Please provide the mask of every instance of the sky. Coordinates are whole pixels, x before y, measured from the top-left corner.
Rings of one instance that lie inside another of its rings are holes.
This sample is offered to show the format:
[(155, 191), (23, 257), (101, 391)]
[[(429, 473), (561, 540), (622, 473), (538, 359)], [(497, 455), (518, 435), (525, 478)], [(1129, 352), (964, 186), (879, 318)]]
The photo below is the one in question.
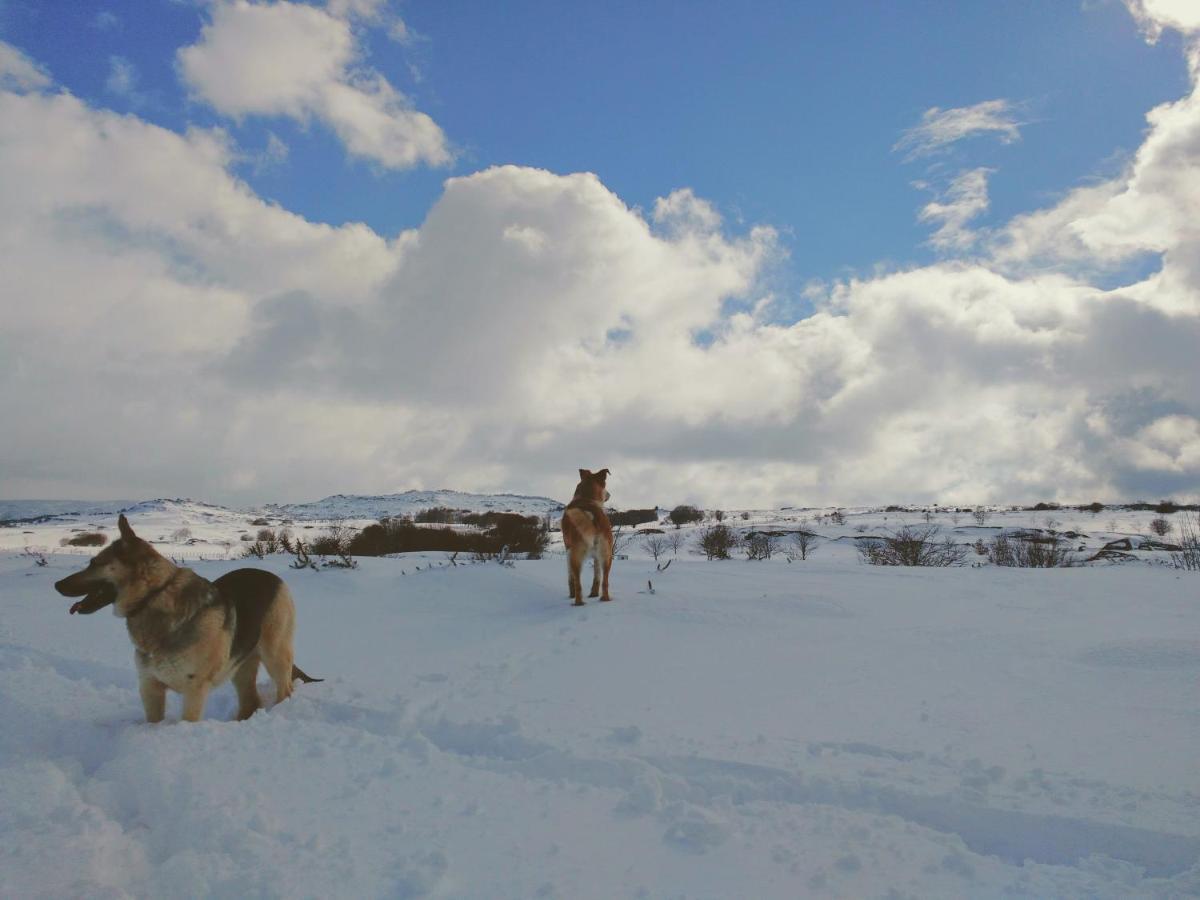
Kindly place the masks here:
[(186, 496), (235, 505), (432, 487), (569, 496), (579, 467), (610, 469), (613, 504), (731, 506), (1200, 498), (1200, 5), (1188, 0), (978, 3), (613, 3), (171, 0), (91, 3), (0, 0), (0, 416), (0, 497)]

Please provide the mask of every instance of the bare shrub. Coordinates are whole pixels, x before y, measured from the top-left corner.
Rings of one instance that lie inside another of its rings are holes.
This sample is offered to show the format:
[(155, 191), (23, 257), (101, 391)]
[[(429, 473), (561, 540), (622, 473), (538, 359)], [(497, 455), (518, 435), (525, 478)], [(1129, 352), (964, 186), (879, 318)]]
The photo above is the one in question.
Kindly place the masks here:
[(657, 563), (661, 557), (665, 554), (668, 549), (668, 543), (664, 534), (648, 534), (643, 537), (642, 545), (645, 550), (652, 558)]
[(638, 535), (638, 531), (620, 526), (613, 530), (613, 553), (615, 557), (622, 558), (626, 555), (629, 547)]
[(254, 541), (243, 548), (242, 558), (250, 558), (265, 559), (267, 551), (262, 541)]
[(684, 547), (684, 538), (683, 533), (677, 530), (666, 533), (665, 537), (670, 548), (673, 556), (678, 556), (679, 551)]
[(295, 542), (291, 551), (295, 557), (290, 566), (295, 569), (311, 569), (315, 571), (319, 571), (318, 567), (311, 559), (304, 545), (303, 541), (298, 539)]
[(1172, 564), (1178, 569), (1196, 572), (1200, 572), (1200, 512), (1192, 516), (1184, 515), (1179, 523), (1179, 542), (1180, 550), (1171, 554)]
[(730, 552), (737, 547), (737, 538), (734, 531), (722, 523), (718, 523), (702, 530), (696, 544), (709, 560), (718, 559), (730, 559)]
[(771, 559), (776, 549), (778, 537), (774, 534), (763, 532), (754, 532), (746, 536), (742, 543), (742, 547), (748, 560), (754, 561)]
[(973, 516), (976, 522), (980, 526), (984, 526), (990, 517), (990, 511), (983, 507), (976, 507), (973, 511)]
[(1158, 516), (1149, 523), (1150, 530), (1155, 534), (1162, 537), (1170, 533), (1173, 529), (1172, 523), (1162, 516)]
[(970, 546), (957, 544), (951, 537), (938, 539), (939, 527), (933, 524), (922, 527), (905, 526), (888, 537), (863, 539), (858, 542), (858, 550), (861, 561), (874, 565), (902, 566), (943, 567), (961, 564), (970, 550)]
[(788, 546), (784, 550), (785, 556), (789, 562), (799, 560), (804, 562), (817, 545), (818, 535), (813, 532), (802, 529), (798, 532), (793, 532)]
[(171, 534), (171, 540), (175, 543), (186, 543), (192, 538), (192, 534), (189, 528), (183, 527), (174, 530)]
[(840, 509), (836, 509), (831, 513), (829, 515), (829, 519), (831, 523), (839, 526), (845, 524), (845, 517)]
[(684, 524), (688, 524), (702, 521), (704, 517), (703, 511), (694, 506), (688, 505), (678, 505), (669, 513), (668, 518), (677, 528)]
[(1064, 542), (1057, 540), (1031, 540), (1008, 536), (1002, 533), (993, 540), (986, 551), (990, 562), (999, 566), (1029, 568), (1075, 567), (1080, 561)]
[(98, 532), (86, 532), (67, 538), (63, 538), (60, 542), (60, 546), (95, 547), (103, 546), (108, 543), (108, 537), (102, 533)]

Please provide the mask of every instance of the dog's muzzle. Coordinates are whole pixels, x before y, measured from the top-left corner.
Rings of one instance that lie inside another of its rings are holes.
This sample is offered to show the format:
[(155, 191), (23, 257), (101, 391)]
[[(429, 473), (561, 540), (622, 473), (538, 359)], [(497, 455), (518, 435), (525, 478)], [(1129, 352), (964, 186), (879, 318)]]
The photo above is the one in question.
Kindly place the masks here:
[(78, 578), (78, 573), (55, 583), (54, 588), (62, 595), (68, 597), (84, 597), (84, 599), (72, 605), (69, 610), (70, 614), (91, 614), (113, 603), (117, 594), (115, 587), (107, 582), (89, 581)]

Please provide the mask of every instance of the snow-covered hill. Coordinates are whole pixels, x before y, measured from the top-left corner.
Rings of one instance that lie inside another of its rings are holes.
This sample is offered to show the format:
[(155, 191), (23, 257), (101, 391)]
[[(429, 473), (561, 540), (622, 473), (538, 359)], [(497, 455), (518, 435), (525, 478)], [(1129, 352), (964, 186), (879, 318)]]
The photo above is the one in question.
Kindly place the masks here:
[(65, 500), (0, 500), (0, 522), (18, 522), (58, 516), (85, 516), (114, 515), (121, 510), (132, 505), (135, 501), (121, 500), (103, 501)]
[(563, 503), (548, 498), (510, 494), (476, 494), (449, 490), (411, 491), (401, 493), (373, 496), (339, 494), (308, 503), (269, 505), (262, 508), (263, 513), (296, 520), (328, 520), (335, 519), (358, 520), (411, 515), (421, 510), (438, 507), (475, 512), (513, 512), (525, 515), (542, 515), (562, 510)]

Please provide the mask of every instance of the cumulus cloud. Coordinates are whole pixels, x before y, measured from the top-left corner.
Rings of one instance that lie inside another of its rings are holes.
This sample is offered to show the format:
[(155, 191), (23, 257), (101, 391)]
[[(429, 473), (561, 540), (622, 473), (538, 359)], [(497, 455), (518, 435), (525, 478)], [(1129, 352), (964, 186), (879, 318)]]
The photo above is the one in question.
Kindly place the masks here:
[[(627, 205), (595, 176), (504, 166), (450, 179), (420, 228), (387, 239), (363, 225), (323, 226), (265, 201), (230, 173), (236, 156), (220, 131), (177, 133), (89, 107), (69, 94), (0, 92), (0, 266), (6, 274), (0, 353), (0, 417), (17, 425), (0, 447), (0, 494), (191, 494), (232, 502), (435, 486), (569, 494), (578, 466), (612, 468), (614, 501), (623, 506), (689, 501), (726, 506), (818, 502), (1064, 500), (1196, 493), (1200, 486), (1200, 229), (1200, 100), (1191, 94), (1151, 112), (1146, 139), (1127, 171), (996, 229), (970, 258), (841, 282), (808, 293), (816, 312), (797, 322), (779, 322), (766, 287), (782, 253), (771, 228), (730, 229), (717, 208), (686, 188), (663, 196), (648, 215)], [(928, 221), (964, 228), (986, 197), (984, 172), (941, 205)], [(1094, 273), (1146, 252), (1162, 261), (1155, 274), (1113, 289), (1098, 288)]]
[(324, 9), (283, 0), (267, 4), (236, 0), (217, 0), (198, 42), (177, 52), (179, 71), (194, 95), (225, 115), (237, 118), (251, 115), (288, 117), (304, 121), (319, 120), (334, 130), (350, 154), (392, 169), (410, 168), (420, 164), (446, 165), (453, 156), (443, 130), (426, 114), (421, 112), (380, 73), (362, 64), (362, 52), (352, 26), (352, 16), (371, 18), (379, 14), (379, 3), (341, 2)]
[(905, 152), (908, 160), (934, 154), (961, 140), (981, 134), (995, 134), (1003, 144), (1019, 140), (1021, 123), (1017, 118), (1018, 110), (1012, 102), (1004, 99), (995, 99), (981, 102), (972, 106), (944, 109), (933, 107), (925, 111), (919, 124), (905, 131), (892, 150)]
[(23, 52), (0, 40), (0, 89), (19, 91), (38, 90), (50, 87), (52, 80), (47, 72), (28, 58)]
[(1165, 27), (1185, 33), (1200, 32), (1200, 6), (1191, 0), (1124, 0), (1125, 5), (1137, 22), (1150, 43), (1156, 43)]

